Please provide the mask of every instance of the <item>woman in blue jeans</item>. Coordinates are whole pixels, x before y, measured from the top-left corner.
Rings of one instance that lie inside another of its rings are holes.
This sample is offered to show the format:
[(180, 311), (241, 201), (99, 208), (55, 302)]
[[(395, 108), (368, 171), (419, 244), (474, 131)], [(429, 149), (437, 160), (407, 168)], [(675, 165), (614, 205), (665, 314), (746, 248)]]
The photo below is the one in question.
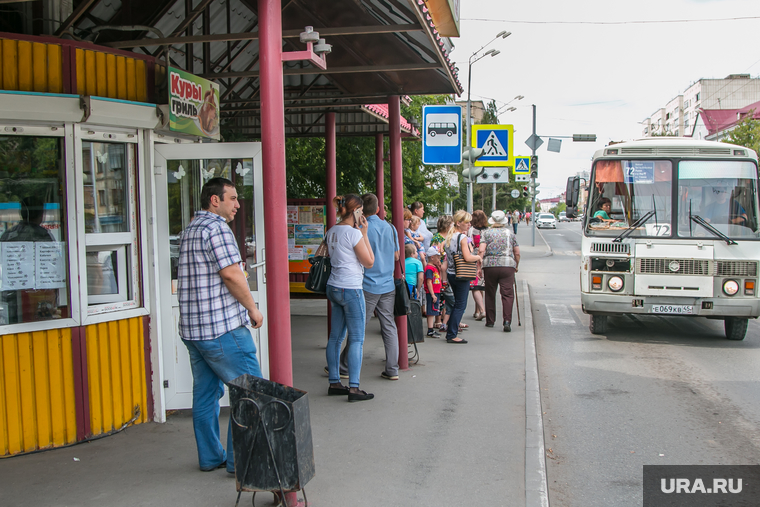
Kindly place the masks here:
[[(326, 295), (331, 304), (332, 315), (331, 330), (326, 351), (329, 379), (328, 395), (347, 395), (349, 402), (369, 400), (375, 396), (359, 389), (365, 327), (365, 301), (362, 288), (364, 268), (371, 268), (374, 264), (374, 255), (367, 237), (367, 221), (363, 214), (363, 201), (358, 195), (348, 194), (344, 196), (337, 196), (333, 201), (341, 221), (327, 232), (326, 239), (332, 269), (327, 284)], [(339, 370), (340, 346), (347, 332), (349, 344), (347, 358), (349, 377), (349, 387), (344, 386), (340, 381)]]
[(459, 210), (453, 215), (454, 222), (447, 233), (444, 245), (448, 264), (447, 269), (448, 282), (454, 294), (454, 307), (447, 324), (446, 343), (464, 344), (468, 341), (458, 336), (460, 322), (466, 310), (470, 287), (470, 279), (457, 279), (454, 258), (454, 253), (460, 253), (466, 262), (473, 262), (482, 261), (482, 257), (472, 253), (471, 245), (467, 233), (471, 225), (472, 215), (464, 210)]

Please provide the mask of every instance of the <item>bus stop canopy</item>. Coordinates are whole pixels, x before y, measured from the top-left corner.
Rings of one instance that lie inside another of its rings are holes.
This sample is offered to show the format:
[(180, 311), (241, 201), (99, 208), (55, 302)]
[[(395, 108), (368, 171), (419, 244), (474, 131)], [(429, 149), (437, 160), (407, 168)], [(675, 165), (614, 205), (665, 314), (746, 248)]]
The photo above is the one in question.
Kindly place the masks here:
[[(387, 122), (376, 109), (363, 106), (384, 103), (389, 95), (460, 94), (462, 90), (450, 53), (454, 45), (439, 33), (424, 0), (332, 0), (328, 2), (312, 2), (304, 0), (282, 0), (283, 52), (304, 51), (307, 46), (299, 40), (308, 25), (333, 48), (326, 56), (327, 68), (323, 70), (305, 61), (284, 62), (285, 129), (288, 137), (324, 136), (324, 113), (336, 112), (336, 135), (371, 135), (388, 132)], [(260, 136), (259, 52), (257, 3), (253, 0), (79, 0), (71, 14), (56, 30), (56, 35), (92, 41), (96, 44), (154, 56), (170, 65), (215, 81), (220, 85), (221, 113), (227, 127), (255, 138)], [(402, 126), (402, 134), (412, 134), (412, 128)]]

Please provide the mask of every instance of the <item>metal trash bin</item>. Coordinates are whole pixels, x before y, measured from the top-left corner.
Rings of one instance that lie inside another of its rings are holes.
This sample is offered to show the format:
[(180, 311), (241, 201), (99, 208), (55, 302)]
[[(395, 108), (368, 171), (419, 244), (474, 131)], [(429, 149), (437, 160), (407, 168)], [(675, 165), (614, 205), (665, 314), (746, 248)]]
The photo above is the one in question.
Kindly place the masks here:
[(299, 491), (314, 476), (315, 470), (308, 398), (307, 392), (251, 375), (245, 374), (229, 382), (233, 445), (237, 491), (278, 491), (283, 493)]

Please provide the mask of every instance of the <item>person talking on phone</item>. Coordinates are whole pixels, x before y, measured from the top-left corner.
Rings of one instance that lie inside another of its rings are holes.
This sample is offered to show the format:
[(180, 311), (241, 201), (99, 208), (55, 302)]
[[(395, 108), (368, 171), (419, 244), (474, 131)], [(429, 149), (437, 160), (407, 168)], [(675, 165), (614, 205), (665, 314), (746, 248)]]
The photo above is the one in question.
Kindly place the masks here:
[(242, 259), (236, 240), (228, 224), (234, 219), (240, 206), (234, 183), (226, 178), (212, 178), (202, 186), (200, 198), (201, 210), (197, 211), (181, 237), (178, 269), (179, 333), (189, 353), (193, 378), (193, 425), (201, 471), (209, 471), (225, 467), (229, 473), (234, 473), (231, 421), (227, 431), (226, 453), (220, 440), (219, 423), (219, 399), (224, 395), (224, 384), (244, 374), (262, 377), (253, 339), (247, 326), (251, 324), (254, 329), (262, 326), (264, 318), (251, 294), (242, 265)]
[[(368, 240), (368, 224), (362, 213), (363, 202), (360, 196), (353, 194), (333, 198), (334, 205), (341, 220), (326, 233), (326, 241), (332, 268), (327, 282), (326, 295), (332, 306), (331, 328), (326, 351), (327, 367), (329, 379), (328, 396), (347, 396), (349, 402), (372, 400), (375, 395), (359, 389), (365, 331), (366, 306), (362, 285), (365, 269), (372, 268), (375, 262), (375, 256)], [(340, 348), (346, 334), (348, 335), (347, 352), (348, 388), (340, 382)]]
[[(385, 369), (379, 375), (386, 380), (398, 380), (398, 362), (399, 352), (398, 333), (393, 312), (395, 297), (394, 266), (399, 259), (399, 243), (396, 229), (391, 225), (377, 216), (379, 206), (377, 197), (373, 194), (369, 193), (362, 196), (364, 214), (367, 218), (367, 237), (375, 258), (374, 266), (364, 270), (363, 287), (366, 309), (366, 324), (369, 323), (371, 315), (376, 314), (379, 322), (386, 355)], [(349, 342), (341, 357), (341, 366), (346, 367), (346, 358), (351, 354), (350, 349), (353, 345)]]

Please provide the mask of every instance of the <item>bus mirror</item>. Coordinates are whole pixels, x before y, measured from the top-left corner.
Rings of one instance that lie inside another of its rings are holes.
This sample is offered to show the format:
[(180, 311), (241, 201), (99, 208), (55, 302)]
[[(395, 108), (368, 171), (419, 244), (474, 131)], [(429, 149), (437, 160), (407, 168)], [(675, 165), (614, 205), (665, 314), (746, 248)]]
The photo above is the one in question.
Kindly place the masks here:
[(574, 218), (577, 212), (577, 208), (580, 190), (580, 178), (576, 176), (568, 178), (566, 189), (566, 214), (568, 218)]

